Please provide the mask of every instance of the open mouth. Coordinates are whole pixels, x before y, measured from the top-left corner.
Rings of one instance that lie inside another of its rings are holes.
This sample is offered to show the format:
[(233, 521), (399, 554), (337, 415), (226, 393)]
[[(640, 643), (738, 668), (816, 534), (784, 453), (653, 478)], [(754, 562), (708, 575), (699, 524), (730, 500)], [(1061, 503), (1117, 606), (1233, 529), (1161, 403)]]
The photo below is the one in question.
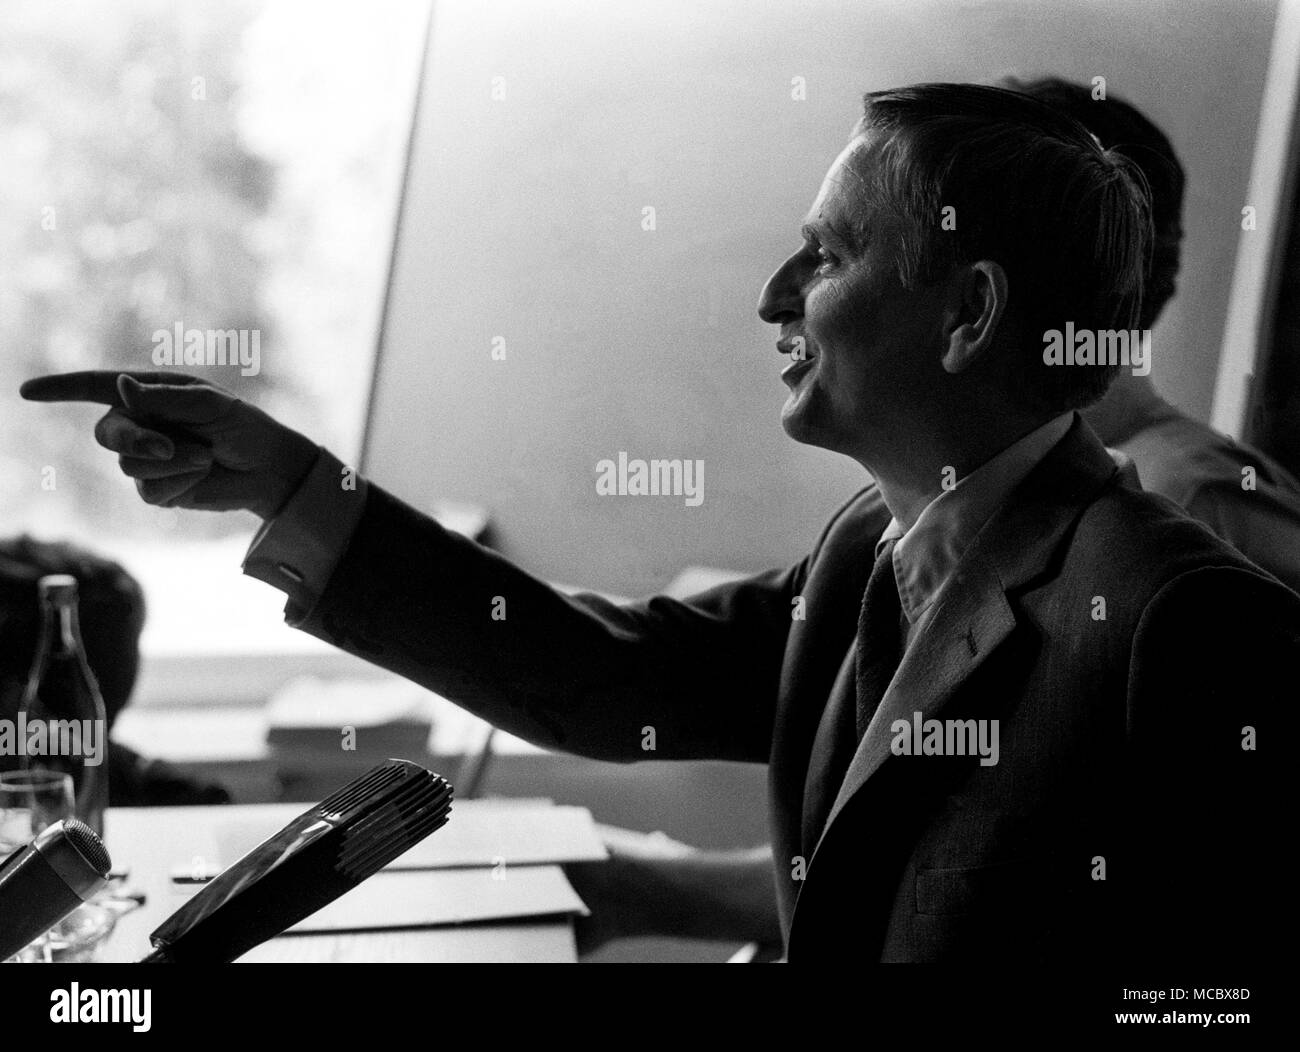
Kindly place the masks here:
[(782, 381), (792, 386), (811, 370), (816, 358), (808, 357), (793, 361), (783, 369), (780, 375)]

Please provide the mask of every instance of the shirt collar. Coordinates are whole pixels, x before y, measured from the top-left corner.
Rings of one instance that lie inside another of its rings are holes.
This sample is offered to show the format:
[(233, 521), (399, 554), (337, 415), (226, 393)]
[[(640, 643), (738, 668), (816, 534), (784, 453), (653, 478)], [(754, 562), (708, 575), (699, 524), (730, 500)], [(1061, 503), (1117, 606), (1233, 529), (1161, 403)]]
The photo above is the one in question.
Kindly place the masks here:
[(909, 531), (896, 519), (892, 519), (877, 544), (876, 555), (889, 540), (897, 540), (891, 557), (903, 612), (912, 625), (929, 609), (950, 578), (971, 541), (1015, 488), (1065, 435), (1073, 422), (1073, 412), (1064, 413), (1022, 437), (933, 499), (922, 511)]

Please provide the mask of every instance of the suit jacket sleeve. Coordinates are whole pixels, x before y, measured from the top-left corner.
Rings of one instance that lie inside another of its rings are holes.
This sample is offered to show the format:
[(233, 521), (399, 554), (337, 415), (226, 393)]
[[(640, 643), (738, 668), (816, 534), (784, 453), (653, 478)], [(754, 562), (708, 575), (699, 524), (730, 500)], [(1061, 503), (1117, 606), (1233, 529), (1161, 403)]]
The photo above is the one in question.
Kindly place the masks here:
[(683, 602), (657, 597), (622, 606), (593, 595), (565, 596), (496, 554), (447, 530), (371, 483), (360, 522), (319, 599), (308, 609), (290, 599), (285, 620), (332, 644), (423, 685), (510, 732), (542, 746), (610, 760), (707, 758), (767, 762), (786, 639), (811, 556), (793, 566), (714, 588)]
[(1131, 888), (1132, 914), (1121, 919), (1128, 937), (1161, 957), (1222, 963), (1244, 962), (1277, 925), (1271, 913), (1280, 901), (1270, 889), (1277, 862), (1272, 842), (1279, 834), (1277, 809), (1282, 801), (1271, 798), (1263, 770), (1269, 753), (1287, 747), (1279, 722), (1294, 702), (1295, 673), (1300, 666), (1300, 599), (1264, 575), (1232, 567), (1207, 567), (1183, 573), (1161, 589), (1144, 612), (1135, 638), (1128, 707), (1129, 764), (1125, 808), (1132, 850), (1127, 863), (1111, 874)]

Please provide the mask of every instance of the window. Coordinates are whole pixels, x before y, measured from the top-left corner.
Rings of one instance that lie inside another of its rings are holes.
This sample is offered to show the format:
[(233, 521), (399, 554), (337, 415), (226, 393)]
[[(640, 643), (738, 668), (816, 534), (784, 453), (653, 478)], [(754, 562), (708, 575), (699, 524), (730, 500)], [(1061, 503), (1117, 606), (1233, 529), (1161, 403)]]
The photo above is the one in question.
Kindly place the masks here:
[(0, 383), (8, 395), (0, 423), (1, 530), (72, 540), (121, 561), (143, 583), (150, 609), (144, 640), (147, 673), (170, 660), (229, 662), (230, 655), (320, 653), (324, 646), (282, 625), (283, 596), (238, 572), (255, 518), (152, 508), (136, 498), (113, 458), (88, 433), (103, 407), (29, 405), (15, 397), (20, 381), (45, 372), (95, 368), (147, 370), (169, 365), (176, 338), (203, 340), (205, 364), (171, 366), (215, 380), (328, 446), (347, 462), (358, 458), (428, 12), (427, 4), (402, 1), (328, 4), (274, 0), (206, 0), (178, 5), (167, 0), (49, 3), (11, 0), (0, 9), (0, 306)]

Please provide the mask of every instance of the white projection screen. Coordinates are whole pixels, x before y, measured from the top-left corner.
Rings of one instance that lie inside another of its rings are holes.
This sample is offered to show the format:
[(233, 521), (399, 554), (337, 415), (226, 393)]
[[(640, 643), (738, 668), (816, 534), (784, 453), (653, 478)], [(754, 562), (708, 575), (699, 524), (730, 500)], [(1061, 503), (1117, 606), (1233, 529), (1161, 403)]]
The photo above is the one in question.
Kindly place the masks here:
[[(1189, 174), (1181, 288), (1155, 333), (1154, 378), (1163, 393), (1197, 417), (1209, 418), (1277, 4), (1175, 0), (1066, 2), (679, 0), (648, 2), (442, 0), (435, 10), (385, 314), (363, 466), (373, 480), (426, 511), (442, 500), (471, 501), (489, 509), (499, 549), (542, 577), (632, 596), (654, 591), (690, 563), (756, 572), (806, 555), (831, 512), (866, 480), (859, 467), (828, 452), (796, 445), (780, 429), (782, 359), (755, 309), (762, 282), (797, 243), (799, 222), (859, 112), (862, 92), (905, 83), (1051, 73), (1082, 81), (1104, 76), (1108, 91), (1138, 104), (1169, 133)], [(597, 496), (596, 464), (622, 451), (632, 457), (704, 460), (704, 500)], [(654, 230), (644, 230), (645, 208), (654, 208)]]

